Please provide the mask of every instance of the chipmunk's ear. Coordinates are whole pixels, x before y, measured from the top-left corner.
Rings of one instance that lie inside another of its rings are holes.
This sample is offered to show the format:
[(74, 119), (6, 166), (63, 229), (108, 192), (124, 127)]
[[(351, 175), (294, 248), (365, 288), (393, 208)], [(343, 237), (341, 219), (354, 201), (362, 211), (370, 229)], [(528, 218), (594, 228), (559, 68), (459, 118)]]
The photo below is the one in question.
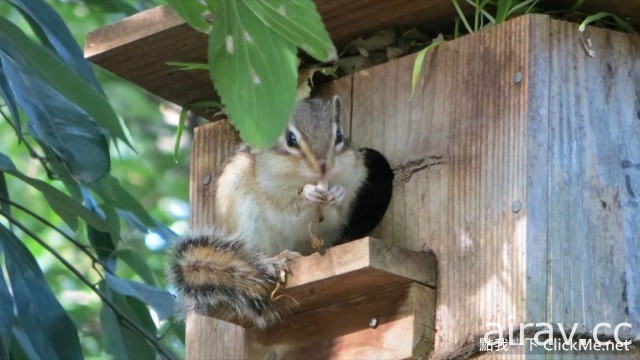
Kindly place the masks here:
[(333, 118), (336, 123), (340, 123), (341, 103), (340, 97), (336, 94), (332, 99), (332, 106)]

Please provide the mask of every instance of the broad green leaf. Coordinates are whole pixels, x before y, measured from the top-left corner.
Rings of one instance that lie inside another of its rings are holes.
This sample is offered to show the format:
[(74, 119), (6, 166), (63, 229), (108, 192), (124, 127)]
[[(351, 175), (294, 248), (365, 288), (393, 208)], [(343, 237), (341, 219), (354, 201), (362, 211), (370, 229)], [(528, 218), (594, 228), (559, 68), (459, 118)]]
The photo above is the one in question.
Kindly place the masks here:
[(97, 181), (104, 177), (110, 170), (110, 164), (108, 140), (93, 120), (83, 111), (68, 100), (33, 73), (29, 69), (14, 63), (12, 59), (0, 54), (7, 78), (16, 95), (16, 100), (30, 120), (28, 128), (31, 134), (37, 139), (48, 146), (67, 168), (74, 178), (84, 183), (89, 183)]
[(323, 62), (331, 61), (337, 59), (337, 53), (313, 1), (309, 0), (288, 1), (284, 0), (243, 0), (246, 5), (255, 15), (283, 38), (304, 51), (316, 59)]
[(154, 275), (149, 266), (143, 257), (137, 252), (131, 248), (120, 248), (115, 251), (114, 255), (120, 259), (126, 264), (146, 283), (153, 286), (156, 286), (156, 280)]
[(175, 309), (175, 298), (168, 292), (149, 285), (129, 280), (116, 277), (107, 273), (105, 277), (106, 282), (110, 289), (119, 294), (133, 297), (138, 299), (145, 303), (154, 309), (158, 316), (159, 320), (163, 320), (172, 315)]
[(99, 125), (109, 131), (111, 136), (121, 140), (131, 148), (131, 144), (121, 123), (114, 111), (104, 96), (94, 89), (47, 49), (33, 42), (13, 24), (0, 16), (0, 53), (11, 59), (16, 66), (21, 69), (28, 69), (34, 77), (38, 77), (84, 111)]
[[(155, 359), (155, 354), (154, 350), (141, 336), (125, 326), (110, 308), (103, 306), (100, 312), (100, 321), (106, 340), (108, 352), (113, 355), (113, 359)], [(127, 318), (139, 324), (151, 334), (155, 334), (155, 327), (148, 313), (148, 308), (139, 306), (140, 301), (112, 292), (104, 281), (99, 284), (100, 288)]]
[(167, 2), (189, 25), (199, 31), (206, 33), (210, 31), (211, 26), (205, 20), (203, 17), (208, 8), (199, 1), (175, 0), (167, 0)]
[(212, 79), (233, 123), (238, 129), (244, 141), (255, 147), (264, 148), (271, 146), (283, 131), (295, 104), (297, 75), (296, 56), (296, 48), (260, 21), (247, 6), (244, 1), (220, 0), (219, 7), (209, 44), (209, 62)]
[(46, 42), (50, 44), (63, 61), (78, 75), (102, 94), (103, 92), (100, 84), (97, 80), (90, 64), (84, 57), (82, 51), (65, 23), (55, 11), (46, 3), (42, 0), (10, 0), (10, 2), (16, 6), (30, 22), (32, 26), (38, 30), (36, 33), (42, 33), (46, 38)]
[(57, 301), (42, 272), (35, 260), (23, 243), (4, 226), (0, 225), (0, 241), (6, 255), (6, 266), (17, 311), (17, 315), (24, 330), (28, 334), (36, 351), (42, 358), (51, 359), (82, 359), (82, 355), (75, 325)]

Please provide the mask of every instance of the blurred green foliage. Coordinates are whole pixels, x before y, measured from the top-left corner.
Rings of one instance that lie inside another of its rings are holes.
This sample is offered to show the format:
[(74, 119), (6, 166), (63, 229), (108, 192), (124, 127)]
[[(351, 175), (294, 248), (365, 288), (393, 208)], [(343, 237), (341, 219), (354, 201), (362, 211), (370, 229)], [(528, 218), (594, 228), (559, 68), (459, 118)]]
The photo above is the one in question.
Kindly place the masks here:
[[(189, 147), (188, 132), (183, 135), (183, 148), (178, 154), (178, 162), (174, 160), (173, 147), (179, 110), (139, 88), (104, 70), (94, 66), (95, 73), (104, 90), (109, 101), (129, 129), (136, 153), (125, 146), (111, 144), (111, 174), (157, 219), (177, 232), (186, 230), (188, 211)], [(48, 251), (27, 236), (19, 237), (36, 259), (54, 293), (77, 327), (83, 355), (87, 358), (108, 358), (105, 334), (98, 315), (102, 304), (98, 296), (68, 270)], [(145, 9), (164, 3), (164, 1), (138, 0), (47, 0), (48, 4), (52, 6), (69, 28), (76, 41), (82, 46), (88, 32)], [(155, 280), (157, 287), (167, 289), (164, 273), (167, 242), (156, 236), (148, 236), (123, 222), (118, 249), (123, 258), (132, 253), (143, 259), (150, 272), (143, 280), (140, 274), (143, 270), (130, 268), (136, 262), (122, 263), (115, 270), (118, 277), (148, 283)], [(95, 263), (55, 230), (14, 207), (10, 214), (37, 235), (95, 284), (101, 280), (94, 268)], [(0, 153), (7, 155), (21, 172), (33, 178), (44, 180), (60, 190), (66, 191), (62, 182), (53, 180), (37, 159), (31, 157), (25, 143), (18, 138), (8, 122), (0, 118)], [(6, 176), (7, 186), (12, 200), (24, 205), (59, 228), (72, 233), (39, 192), (14, 178)], [(161, 343), (180, 358), (184, 351), (182, 342), (171, 330), (174, 324), (170, 321), (159, 322), (158, 335), (166, 334)], [(24, 17), (6, 1), (0, 0), (0, 15), (15, 24), (29, 36), (35, 37)], [(77, 232), (79, 242), (87, 244), (86, 235)], [(6, 112), (6, 107), (0, 98), (0, 108)], [(0, 255), (0, 268), (4, 262)]]

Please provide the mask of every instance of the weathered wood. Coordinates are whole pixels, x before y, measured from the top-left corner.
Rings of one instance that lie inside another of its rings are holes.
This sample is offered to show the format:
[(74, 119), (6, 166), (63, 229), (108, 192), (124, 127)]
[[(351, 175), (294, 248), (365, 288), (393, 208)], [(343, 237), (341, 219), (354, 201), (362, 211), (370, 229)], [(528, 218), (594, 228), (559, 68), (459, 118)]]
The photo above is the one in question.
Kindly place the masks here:
[[(488, 322), (516, 325), (521, 322), (580, 323), (579, 329), (584, 335), (599, 322), (633, 323), (633, 338), (640, 328), (638, 276), (640, 264), (637, 255), (640, 248), (639, 211), (634, 189), (639, 188), (637, 170), (640, 129), (637, 121), (640, 44), (639, 37), (591, 27), (582, 35), (576, 25), (530, 15), (441, 46), (426, 57), (423, 76), (411, 101), (409, 86), (413, 57), (407, 57), (355, 74), (352, 105), (353, 142), (377, 148), (388, 157), (398, 176), (392, 203), (381, 227), (372, 235), (402, 241), (399, 245), (415, 249), (434, 249), (439, 261), (438, 307), (435, 358), (454, 356), (485, 333)], [(593, 59), (585, 50), (588, 38), (596, 55)]]
[(409, 283), (382, 291), (358, 297), (298, 314), (281, 324), (262, 331), (248, 328), (246, 335), (246, 358), (257, 359), (275, 358), (280, 359), (365, 359), (380, 358), (389, 359), (426, 358), (432, 348), (434, 332), (433, 315), (435, 300), (435, 291), (431, 288), (415, 283)]
[[(386, 154), (397, 174), (391, 206), (381, 225), (371, 236), (394, 241), (396, 245), (417, 251), (433, 250), (439, 260), (434, 359), (478, 354), (478, 339), (486, 332), (488, 322), (516, 326), (522, 322), (579, 323), (578, 333), (587, 337), (597, 322), (632, 323), (632, 331), (620, 334), (628, 339), (640, 335), (640, 206), (638, 200), (640, 185), (640, 89), (640, 36), (590, 28), (579, 34), (577, 26), (538, 15), (524, 17), (444, 44), (426, 56), (424, 72), (411, 99), (410, 79), (414, 56), (408, 56), (333, 82), (344, 98), (350, 98), (351, 139), (358, 146), (374, 147)], [(298, 346), (303, 346), (315, 323), (311, 310), (306, 327), (299, 326)], [(265, 338), (255, 334), (235, 334), (233, 343)], [(313, 351), (324, 353), (335, 344), (314, 342)], [(213, 319), (198, 323), (202, 331), (211, 333)], [(206, 351), (225, 344), (220, 337), (211, 339)], [(290, 341), (274, 350), (288, 355)], [(511, 355), (525, 354), (524, 347), (511, 347)], [(640, 354), (636, 347), (631, 353), (619, 355), (630, 359)], [(241, 351), (258, 354), (249, 342)], [(595, 57), (584, 49), (590, 41)], [(611, 337), (613, 329), (601, 328)]]
[[(190, 205), (191, 209), (190, 226), (193, 231), (205, 230), (213, 225), (214, 215), (215, 180), (227, 158), (239, 143), (236, 131), (227, 119), (195, 128), (192, 146), (190, 184)], [(186, 319), (186, 359), (205, 359), (209, 358), (228, 359), (244, 359), (244, 329), (238, 325), (189, 312)]]
[[(368, 237), (328, 249), (324, 254), (316, 253), (292, 262), (289, 266), (290, 271), (285, 288), (277, 292), (278, 298), (274, 303), (275, 308), (281, 308), (284, 314), (294, 317), (299, 313), (336, 304), (345, 300), (376, 293), (413, 282), (421, 283), (435, 290), (437, 265), (434, 254), (411, 251), (396, 246), (392, 246), (381, 240)], [(242, 326), (251, 326), (236, 318), (219, 318), (223, 320), (233, 322)], [(216, 309), (201, 309), (204, 314), (218, 318)]]

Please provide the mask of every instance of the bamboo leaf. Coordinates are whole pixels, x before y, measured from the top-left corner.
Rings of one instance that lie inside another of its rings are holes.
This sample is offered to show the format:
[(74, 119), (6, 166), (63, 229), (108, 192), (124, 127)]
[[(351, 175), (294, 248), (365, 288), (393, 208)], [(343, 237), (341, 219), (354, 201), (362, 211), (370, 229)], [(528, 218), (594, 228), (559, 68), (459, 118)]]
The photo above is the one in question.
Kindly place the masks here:
[(127, 190), (123, 188), (115, 177), (109, 175), (97, 183), (89, 185), (105, 203), (117, 209), (128, 211), (132, 214), (147, 228), (153, 228), (157, 226), (156, 222), (138, 201), (137, 199), (130, 194)]
[(6, 266), (17, 311), (17, 315), (24, 330), (29, 336), (35, 350), (42, 359), (82, 359), (82, 355), (75, 325), (58, 302), (46, 281), (43, 274), (32, 255), (20, 240), (1, 224), (0, 226), (0, 242), (5, 253)]
[[(5, 273), (4, 268), (0, 265), (0, 304), (3, 304), (0, 307), (0, 359), (9, 359), (9, 350), (11, 346), (12, 331), (14, 315), (13, 308), (14, 310), (14, 302), (5, 279)], [(2, 263), (1, 259), (3, 258), (3, 248), (0, 244), (0, 263)]]
[(218, 21), (214, 23), (209, 45), (209, 63), (212, 78), (231, 119), (238, 129), (244, 141), (255, 147), (264, 148), (271, 146), (282, 132), (295, 104), (297, 76), (296, 55), (296, 48), (261, 22), (247, 6), (244, 1), (220, 0), (219, 5)]
[(17, 7), (30, 22), (37, 34), (43, 34), (47, 43), (51, 46), (65, 63), (77, 74), (99, 92), (104, 95), (102, 88), (95, 75), (89, 62), (84, 58), (83, 53), (79, 46), (73, 37), (69, 29), (57, 13), (46, 3), (42, 0), (9, 0), (13, 5)]
[(119, 238), (119, 232), (111, 227), (108, 223), (86, 208), (76, 200), (50, 185), (38, 179), (31, 178), (23, 174), (17, 170), (9, 158), (0, 152), (0, 170), (13, 176), (32, 186), (37, 190), (42, 193), (45, 198), (54, 211), (63, 219), (68, 226), (74, 230), (78, 228), (78, 218), (82, 219), (90, 225), (101, 231), (109, 232), (111, 235)]
[(126, 264), (146, 283), (153, 286), (156, 286), (156, 280), (154, 275), (149, 266), (143, 257), (137, 252), (131, 248), (120, 248), (115, 251), (114, 256), (116, 256), (120, 259)]
[(110, 289), (119, 294), (133, 297), (138, 299), (153, 308), (158, 316), (159, 320), (163, 320), (172, 315), (175, 309), (175, 298), (168, 292), (149, 285), (129, 280), (116, 277), (107, 273), (105, 277), (106, 283)]
[(112, 108), (104, 96), (93, 88), (47, 49), (33, 42), (13, 24), (0, 16), (0, 53), (12, 60), (14, 65), (19, 69), (26, 69), (35, 77), (46, 83), (84, 111), (99, 125), (109, 131), (110, 135), (122, 141), (131, 147), (131, 143), (120, 121)]
[(97, 181), (106, 175), (110, 169), (110, 163), (108, 141), (102, 131), (88, 115), (39, 78), (27, 68), (15, 64), (13, 60), (0, 54), (0, 58), (8, 80), (16, 95), (16, 99), (30, 120), (29, 127), (30, 133), (37, 139), (48, 146), (53, 152), (64, 164), (75, 179), (85, 183), (89, 183)]
[[(142, 338), (136, 333), (124, 326), (117, 316), (110, 308), (103, 306), (100, 313), (100, 322), (106, 338), (107, 348), (110, 354), (112, 354), (114, 359), (145, 359), (154, 360), (156, 357), (153, 348)], [(112, 292), (104, 280), (99, 286), (100, 288), (118, 308), (126, 316), (140, 325), (149, 333), (155, 333), (155, 326), (152, 321), (145, 306), (135, 299), (128, 298), (122, 295)]]
[(18, 138), (22, 139), (22, 133), (20, 119), (20, 114), (18, 110), (18, 106), (13, 91), (9, 85), (3, 70), (2, 62), (0, 59), (0, 96), (3, 98), (4, 102), (9, 110), (12, 120), (14, 129)]

